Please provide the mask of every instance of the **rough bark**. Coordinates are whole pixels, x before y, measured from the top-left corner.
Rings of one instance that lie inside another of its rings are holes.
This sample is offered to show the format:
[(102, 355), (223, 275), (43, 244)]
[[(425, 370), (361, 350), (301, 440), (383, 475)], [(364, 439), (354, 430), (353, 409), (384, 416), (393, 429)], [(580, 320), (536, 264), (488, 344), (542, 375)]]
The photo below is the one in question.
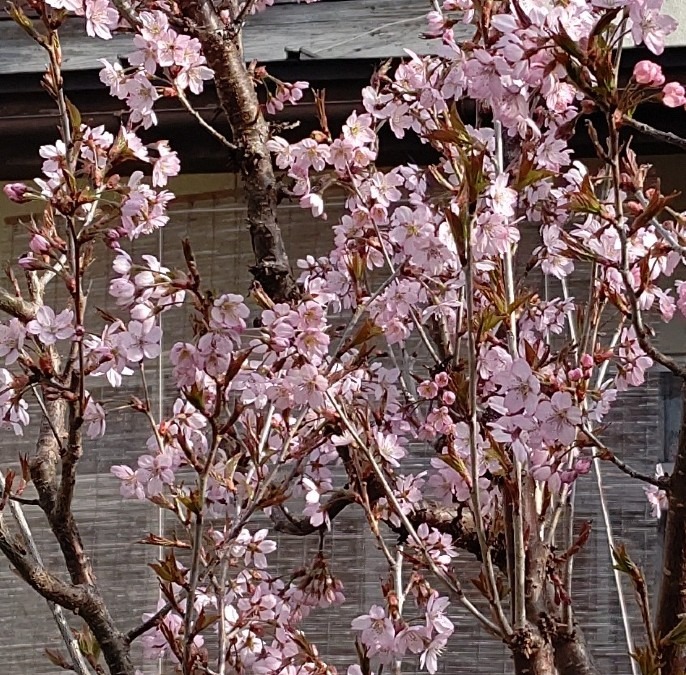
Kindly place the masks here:
[(555, 664), (560, 675), (602, 675), (596, 667), (581, 630), (575, 627), (572, 632), (559, 632), (553, 642), (555, 653)]
[(247, 203), (247, 218), (256, 262), (250, 271), (271, 298), (278, 302), (293, 300), (298, 297), (298, 288), (292, 275), (289, 261), (277, 219), (277, 186), (270, 153), (266, 145), (269, 138), (269, 126), (262, 113), (251, 75), (243, 59), (238, 35), (232, 35), (220, 20), (209, 1), (185, 0), (180, 5), (184, 16), (192, 22), (194, 33), (200, 41), (209, 66), (214, 70), (216, 88), (220, 103), (230, 125), (234, 142), (238, 147), (238, 157)]
[(31, 475), (38, 494), (39, 503), (45, 514), (51, 529), (60, 547), (71, 579), (74, 584), (93, 584), (95, 579), (90, 560), (85, 552), (78, 527), (71, 509), (71, 499), (65, 500), (63, 493), (64, 479), (58, 482), (57, 468), (62, 459), (64, 446), (67, 436), (65, 429), (66, 425), (67, 405), (63, 400), (46, 402), (46, 410), (50, 417), (50, 424), (44, 415), (41, 424), (36, 455), (30, 465)]
[[(658, 636), (664, 636), (680, 622), (680, 615), (686, 614), (686, 381), (682, 385), (682, 417), (677, 455), (674, 470), (669, 480), (669, 506), (665, 530), (662, 578), (657, 607), (656, 625)], [(665, 646), (663, 653), (664, 665), (662, 671), (663, 675), (682, 675), (686, 670), (686, 660), (682, 646), (670, 644)]]
[[(0, 533), (0, 548), (31, 587), (45, 598), (81, 616), (89, 627), (99, 644), (111, 675), (134, 675), (134, 668), (130, 658), (129, 642), (117, 627), (97, 586), (90, 559), (85, 552), (78, 526), (71, 508), (71, 500), (75, 483), (76, 458), (66, 472), (64, 467), (65, 455), (73, 452), (73, 448), (65, 448), (65, 442), (74, 435), (66, 432), (67, 426), (74, 425), (74, 420), (68, 417), (67, 405), (62, 399), (46, 402), (46, 411), (50, 419), (43, 415), (35, 456), (30, 465), (31, 475), (38, 494), (39, 503), (62, 552), (71, 583), (62, 582), (39, 565), (24, 551), (9, 539), (6, 531)], [(62, 462), (62, 476), (58, 479), (58, 467)]]
[(553, 647), (548, 641), (541, 637), (535, 629), (529, 627), (516, 633), (510, 645), (512, 650), (516, 675), (557, 675)]

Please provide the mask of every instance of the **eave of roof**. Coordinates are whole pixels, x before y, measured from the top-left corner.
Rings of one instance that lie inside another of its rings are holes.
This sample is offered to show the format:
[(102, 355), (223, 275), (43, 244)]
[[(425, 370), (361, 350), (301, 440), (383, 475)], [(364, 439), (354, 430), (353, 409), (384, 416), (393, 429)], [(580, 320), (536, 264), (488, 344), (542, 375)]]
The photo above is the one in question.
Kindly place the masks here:
[[(279, 4), (251, 19), (245, 31), (246, 58), (256, 58), (259, 53), (273, 56), (261, 59), (275, 76), (287, 81), (307, 80), (316, 88), (326, 88), (328, 113), (333, 130), (360, 102), (360, 91), (368, 83), (374, 68), (382, 59), (403, 54), (403, 46), (425, 53), (433, 43), (419, 38), (426, 6), (424, 0), (337, 0), (309, 5)], [(0, 148), (0, 179), (24, 179), (36, 175), (40, 167), (36, 150), (42, 144), (55, 142), (56, 120), (54, 106), (40, 86), (44, 55), (15, 24), (0, 21)], [(116, 130), (121, 114), (121, 102), (109, 97), (98, 77), (98, 58), (124, 56), (130, 49), (130, 37), (106, 42), (84, 38), (82, 28), (71, 22), (65, 33), (65, 82), (70, 97), (82, 111), (84, 120), (93, 125), (102, 124)], [(157, 108), (160, 124), (148, 134), (149, 140), (168, 137), (180, 153), (186, 170), (206, 172), (231, 169), (231, 160), (224, 148), (197, 127), (197, 123), (171, 99), (164, 99)], [(643, 113), (645, 121), (686, 136), (686, 116), (683, 110), (672, 111), (660, 106), (648, 106)], [(384, 144), (384, 162), (431, 160), (427, 147), (411, 141)], [(686, 81), (686, 47), (671, 47), (659, 59), (669, 80)], [(287, 107), (276, 121), (301, 123), (295, 135), (307, 134), (316, 124), (313, 105), (306, 102), (296, 107)], [(201, 114), (228, 133), (217, 110), (216, 97), (211, 85), (195, 103)], [(622, 60), (622, 72), (628, 74), (637, 60), (653, 56), (641, 49), (625, 49)], [(659, 146), (637, 139), (634, 148), (655, 154), (674, 151), (671, 147)], [(590, 152), (585, 133), (577, 134), (576, 145), (582, 156)], [(301, 52), (302, 48), (320, 55), (312, 59)]]
[[(425, 28), (425, 19), (429, 6), (426, 0), (340, 0), (308, 4), (280, 3), (248, 19), (244, 29), (244, 45), (246, 61), (274, 62), (286, 59), (287, 51), (298, 52), (302, 49), (318, 58), (335, 59), (361, 57), (379, 59), (404, 55), (404, 49), (422, 52), (431, 51), (432, 43), (419, 37)], [(125, 56), (132, 51), (131, 36), (119, 35), (108, 41), (86, 37), (81, 19), (73, 18), (67, 20), (60, 31), (63, 54), (63, 69), (67, 71), (90, 70), (97, 66), (99, 59), (106, 58), (111, 61)], [(37, 72), (44, 68), (45, 56), (12, 21), (1, 21), (0, 26), (0, 75)]]

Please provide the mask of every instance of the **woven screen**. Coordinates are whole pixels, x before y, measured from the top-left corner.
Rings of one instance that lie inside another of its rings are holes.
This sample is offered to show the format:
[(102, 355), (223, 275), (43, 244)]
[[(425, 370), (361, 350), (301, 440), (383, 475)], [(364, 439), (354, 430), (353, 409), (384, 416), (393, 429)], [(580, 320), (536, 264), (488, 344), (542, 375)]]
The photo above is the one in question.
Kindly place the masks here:
[[(170, 527), (170, 523), (159, 523), (155, 508), (119, 498), (118, 483), (109, 473), (111, 464), (134, 464), (149, 435), (142, 420), (125, 411), (113, 411), (108, 418), (109, 430), (105, 437), (87, 448), (81, 467), (75, 506), (83, 537), (113, 615), (125, 629), (136, 625), (142, 612), (153, 609), (158, 599), (153, 574), (145, 565), (155, 557), (157, 551), (134, 543), (148, 532)], [(248, 267), (253, 260), (240, 197), (231, 176), (187, 177), (172, 188), (184, 194), (174, 208), (170, 223), (159, 237), (136, 243), (133, 254), (162, 252), (163, 264), (172, 267), (182, 264), (180, 239), (189, 237), (208, 285), (216, 289), (247, 293), (249, 282)], [(578, 618), (598, 659), (600, 671), (607, 675), (625, 675), (630, 672), (620, 610), (598, 503), (598, 490), (593, 475), (579, 481), (576, 504), (578, 521), (593, 520), (593, 535), (575, 564), (575, 604)], [(308, 625), (323, 657), (338, 666), (352, 664), (354, 652), (350, 621), (380, 599), (379, 580), (386, 570), (373, 540), (365, 535), (366, 526), (360, 513), (351, 508), (337, 519), (326, 545), (334, 571), (342, 578), (348, 601), (342, 608), (316, 613)], [(45, 675), (59, 672), (42, 654), (46, 646), (60, 648), (59, 635), (44, 602), (15, 577), (4, 560), (0, 560), (0, 582), (3, 593), (0, 608), (0, 675)], [(612, 423), (605, 436), (608, 445), (641, 471), (650, 472), (663, 456), (665, 385), (658, 373), (641, 389), (625, 394), (612, 415)], [(611, 466), (604, 468), (603, 476), (615, 537), (626, 544), (635, 561), (646, 568), (648, 578), (652, 578), (661, 536), (656, 522), (650, 519), (641, 485), (627, 480)], [(505, 647), (481, 633), (470, 619), (454, 608), (456, 629), (446, 655), (439, 663), (443, 674), (494, 675), (513, 672)], [(329, 224), (313, 220), (305, 210), (285, 205), (279, 213), (292, 261), (309, 253), (325, 254), (331, 238)], [(304, 539), (282, 538), (275, 559), (284, 572), (300, 566), (317, 549), (317, 536)], [(59, 557), (36, 507), (26, 507), (27, 516), (49, 567), (60, 571)], [(10, 259), (24, 248), (24, 239), (15, 217), (0, 213), (9, 225), (0, 229), (0, 258)], [(108, 255), (99, 260), (91, 292), (91, 307), (111, 308), (106, 291), (110, 274)], [(18, 439), (4, 432), (0, 437), (0, 467), (16, 466), (17, 452), (30, 452), (32, 437)], [(174, 401), (169, 372), (158, 373), (153, 366), (147, 370), (153, 398), (167, 408)], [(179, 313), (164, 319), (165, 349), (189, 333), (187, 324)], [(110, 389), (102, 392), (111, 409), (124, 402), (138, 387), (136, 383), (113, 394)], [(465, 553), (457, 565), (464, 583), (475, 575), (476, 566)], [(643, 639), (630, 590), (625, 589), (636, 637)], [(158, 673), (158, 666), (146, 666), (145, 673)], [(328, 222), (335, 222), (336, 208), (331, 208)], [(96, 398), (102, 394), (96, 386), (90, 386)], [(550, 288), (551, 297), (560, 291)], [(161, 672), (173, 672), (167, 665)]]

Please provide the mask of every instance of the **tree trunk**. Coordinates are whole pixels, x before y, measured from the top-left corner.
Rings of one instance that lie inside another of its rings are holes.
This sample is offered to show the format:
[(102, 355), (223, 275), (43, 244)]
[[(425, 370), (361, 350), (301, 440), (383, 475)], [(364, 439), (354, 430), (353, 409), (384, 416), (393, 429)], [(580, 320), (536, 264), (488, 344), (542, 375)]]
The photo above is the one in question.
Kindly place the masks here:
[(600, 671), (596, 667), (581, 630), (575, 627), (571, 633), (561, 632), (554, 638), (555, 662), (559, 675), (601, 675)]
[[(682, 414), (678, 450), (674, 470), (669, 482), (669, 506), (665, 533), (662, 578), (657, 608), (657, 616), (656, 625), (658, 637), (665, 635), (679, 623), (681, 615), (686, 613), (686, 381), (682, 385)], [(664, 665), (662, 671), (663, 675), (683, 675), (686, 669), (686, 660), (681, 646), (671, 644), (665, 646), (663, 652)]]
[(209, 66), (214, 70), (216, 88), (221, 106), (230, 124), (234, 141), (238, 147), (239, 162), (247, 201), (247, 218), (256, 262), (250, 271), (271, 298), (278, 302), (288, 301), (298, 297), (298, 288), (292, 275), (289, 261), (277, 219), (277, 187), (270, 153), (266, 145), (269, 138), (269, 126), (262, 113), (251, 76), (246, 67), (239, 45), (239, 37), (231, 36), (208, 0), (186, 0), (180, 3), (183, 14), (195, 24), (194, 32), (201, 43)]
[(555, 655), (551, 644), (543, 639), (534, 629), (528, 628), (516, 634), (512, 645), (515, 670), (516, 675), (558, 675), (555, 663)]

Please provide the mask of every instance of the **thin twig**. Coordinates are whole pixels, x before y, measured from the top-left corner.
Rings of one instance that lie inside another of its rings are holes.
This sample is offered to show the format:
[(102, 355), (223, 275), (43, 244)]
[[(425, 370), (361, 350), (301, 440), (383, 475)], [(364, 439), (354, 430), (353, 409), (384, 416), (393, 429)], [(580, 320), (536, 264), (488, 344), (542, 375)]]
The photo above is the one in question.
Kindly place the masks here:
[(229, 149), (233, 151), (238, 150), (238, 146), (231, 142), (211, 125), (205, 121), (198, 111), (197, 112), (181, 89), (177, 89), (176, 91), (178, 99), (190, 114), (197, 120), (200, 125), (206, 130), (216, 139)]
[(125, 634), (125, 639), (129, 644), (136, 640), (136, 639), (157, 626), (162, 619), (172, 610), (173, 606), (171, 602), (168, 602), (150, 617), (139, 625)]
[(400, 505), (380, 466), (369, 449), (362, 440), (357, 430), (349, 419), (337, 400), (331, 393), (327, 391), (327, 396), (346, 428), (350, 433), (359, 449), (364, 453), (366, 459), (371, 466), (384, 491), (389, 504), (394, 510), (400, 521), (415, 545), (421, 551), (430, 570), (457, 596), (458, 600), (488, 631), (497, 636), (502, 637), (502, 630), (498, 625), (489, 619), (466, 597), (459, 581), (453, 581), (438, 567), (429, 554), (424, 543), (417, 533), (414, 527)]
[[(524, 469), (523, 464), (515, 453), (513, 465), (516, 490), (513, 517), (514, 557), (514, 618), (515, 628), (522, 629), (526, 624), (526, 557), (524, 535), (524, 495), (522, 474)], [(508, 320), (509, 324), (508, 337), (509, 349), (512, 359), (518, 358), (517, 327), (515, 312), (513, 308), (515, 303), (515, 291), (512, 247), (508, 245), (504, 258), (504, 283), (508, 308)], [(505, 169), (502, 124), (496, 119), (494, 126), (496, 149), (496, 167), (499, 174), (503, 174)], [(471, 298), (467, 298), (467, 302), (471, 302)], [(469, 324), (468, 330), (473, 330)]]
[[(512, 631), (503, 609), (490, 550), (487, 540), (481, 505), (479, 461), (477, 442), (479, 427), (477, 400), (478, 371), (477, 366), (477, 350), (474, 334), (474, 312), (473, 307), (474, 297), (472, 255), (471, 246), (466, 243), (465, 282), (467, 329), (468, 346), (467, 353), (469, 380), (469, 436), (471, 483), (471, 496), (473, 516), (482, 559), (485, 567), (490, 593), (490, 601), (503, 631), (508, 634)], [(465, 241), (469, 243), (471, 236), (471, 225), (465, 237)], [(522, 599), (524, 590), (522, 585)], [(521, 501), (519, 507), (521, 512)]]
[[(616, 121), (612, 115), (608, 115), (609, 141), (612, 187), (614, 199), (615, 215), (617, 219), (617, 230), (621, 245), (621, 275), (632, 307), (631, 318), (640, 343), (641, 337), (645, 338), (645, 331), (642, 321), (642, 316), (631, 282), (628, 252), (627, 233), (628, 229), (624, 213), (621, 192), (621, 173), (619, 161), (620, 150), (619, 143), (619, 134)], [(594, 456), (593, 463), (611, 562), (614, 562), (614, 539), (609, 511), (605, 497), (600, 461), (598, 457)], [(627, 647), (629, 654), (634, 654), (634, 642), (619, 570), (613, 565), (613, 569)], [(638, 665), (635, 659), (630, 658), (633, 675), (638, 675)]]
[(622, 124), (630, 127), (644, 134), (662, 142), (678, 147), (683, 150), (686, 150), (686, 139), (683, 138), (671, 132), (666, 132), (655, 128), (645, 123), (638, 121), (627, 115), (622, 116)]
[(662, 489), (668, 490), (669, 484), (669, 477), (658, 477), (645, 474), (635, 469), (621, 460), (597, 437), (593, 431), (584, 425), (584, 432), (592, 442), (596, 445), (597, 451), (594, 456), (601, 460), (611, 462), (627, 475), (633, 478), (650, 484)]

